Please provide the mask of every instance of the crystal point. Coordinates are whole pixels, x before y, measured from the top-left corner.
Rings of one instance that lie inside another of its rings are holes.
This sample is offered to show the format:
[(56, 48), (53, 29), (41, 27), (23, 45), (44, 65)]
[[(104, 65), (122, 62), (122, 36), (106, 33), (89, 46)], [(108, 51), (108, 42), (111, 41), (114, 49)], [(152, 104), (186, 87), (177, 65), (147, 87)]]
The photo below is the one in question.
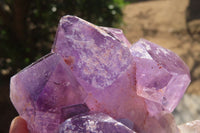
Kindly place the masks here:
[(69, 67), (68, 67), (60, 56), (56, 54), (51, 54), (41, 59), (34, 64), (29, 66), (19, 73), (11, 78), (11, 91), (10, 96), (12, 101), (20, 115), (28, 122), (29, 127), (32, 132), (36, 133), (43, 132), (41, 133), (54, 132), (60, 123), (61, 119), (61, 109), (67, 106), (75, 104), (83, 103), (83, 99), (85, 96), (83, 90), (80, 85), (73, 76), (71, 72)]
[(180, 128), (181, 133), (199, 133), (200, 131), (200, 120), (196, 120), (194, 121), (188, 122), (184, 124), (178, 126), (179, 130)]
[(169, 111), (172, 112), (179, 102), (183, 95), (186, 89), (190, 82), (190, 78), (189, 69), (179, 56), (178, 58), (176, 54), (169, 50), (164, 48), (144, 39), (141, 39), (132, 46), (130, 50), (132, 54), (135, 58), (136, 66), (137, 71), (136, 72), (137, 86), (136, 84), (137, 94), (140, 96), (160, 104), (164, 109)]
[(66, 60), (73, 60), (69, 65), (73, 68), (72, 71), (76, 76), (78, 80), (84, 88), (91, 89), (97, 88), (98, 89), (103, 89), (111, 85), (122, 72), (128, 67), (130, 60), (130, 53), (127, 47), (122, 46), (122, 43), (117, 39), (115, 35), (114, 36), (110, 35), (107, 31), (86, 21), (76, 17), (70, 16), (66, 16), (61, 19), (54, 44), (53, 51), (59, 54)]

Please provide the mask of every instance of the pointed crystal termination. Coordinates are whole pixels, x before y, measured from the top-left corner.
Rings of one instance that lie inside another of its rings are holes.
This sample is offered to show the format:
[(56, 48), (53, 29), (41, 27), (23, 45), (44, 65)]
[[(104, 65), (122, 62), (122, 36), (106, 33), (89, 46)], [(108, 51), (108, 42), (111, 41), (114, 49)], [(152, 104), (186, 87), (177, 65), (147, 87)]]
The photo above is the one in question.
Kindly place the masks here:
[[(153, 43), (144, 39), (142, 39), (137, 42), (130, 48), (131, 52), (134, 57), (136, 64), (136, 72), (137, 86), (136, 84), (137, 94), (142, 97), (149, 100), (146, 102), (153, 101), (161, 105), (164, 109), (169, 111), (172, 112), (178, 104), (184, 93), (191, 80), (190, 79), (189, 69), (183, 61), (176, 54)], [(151, 106), (150, 110), (155, 111)]]
[[(121, 33), (117, 34), (113, 32), (118, 30), (110, 29), (105, 30), (88, 22), (77, 17), (67, 15), (63, 17), (60, 21), (56, 37), (52, 51), (57, 53), (61, 55), (69, 66), (70, 66), (73, 72), (83, 87), (89, 90), (94, 90), (94, 87), (98, 89), (103, 89), (111, 85), (117, 78), (120, 74), (126, 70), (130, 63), (132, 58), (128, 48), (124, 46), (128, 41), (124, 39), (121, 41), (115, 37), (119, 36), (123, 39), (123, 34)], [(111, 31), (113, 34), (111, 35)]]
[(119, 40), (122, 44), (124, 46), (130, 48), (131, 46), (131, 44), (124, 35), (122, 30), (120, 29), (105, 27), (99, 27), (106, 32), (108, 33), (106, 34), (108, 34)]
[[(32, 65), (29, 66), (11, 78), (10, 95), (11, 100), (20, 115), (27, 121), (29, 129), (30, 129), (31, 133), (52, 133), (56, 131), (59, 125), (62, 121), (61, 117), (67, 117), (62, 113), (66, 112), (66, 107), (70, 105), (78, 104), (83, 103), (84, 93), (83, 89), (76, 80), (71, 72), (70, 68), (68, 67), (60, 56), (56, 54), (51, 54), (42, 58)], [(74, 114), (74, 112), (70, 112), (68, 109), (68, 114)], [(82, 109), (80, 106), (79, 111)], [(60, 110), (64, 110), (63, 112)]]
[(91, 113), (89, 114), (84, 114), (78, 115), (66, 120), (66, 121), (62, 123), (59, 129), (59, 133), (70, 133), (74, 132), (79, 133), (85, 133), (89, 132), (94, 133), (137, 133), (127, 127), (121, 123), (115, 120), (111, 117), (105, 114), (101, 113)]

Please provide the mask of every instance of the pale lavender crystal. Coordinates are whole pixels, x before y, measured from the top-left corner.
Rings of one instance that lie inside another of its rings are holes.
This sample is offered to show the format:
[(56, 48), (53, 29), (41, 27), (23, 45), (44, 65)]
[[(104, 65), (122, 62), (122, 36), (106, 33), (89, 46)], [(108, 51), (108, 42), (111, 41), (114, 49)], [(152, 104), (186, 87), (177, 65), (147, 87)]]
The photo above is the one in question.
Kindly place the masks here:
[(124, 45), (125, 47), (129, 47), (130, 49), (131, 45), (131, 44), (124, 35), (122, 30), (120, 29), (105, 27), (99, 27), (102, 29), (107, 32), (107, 33), (115, 38), (121, 42), (123, 46)]
[(65, 112), (67, 106), (76, 104), (83, 103), (83, 98), (85, 98), (85, 94), (83, 89), (80, 85), (76, 80), (72, 74), (69, 67), (68, 67), (60, 56), (56, 54), (51, 54), (45, 57), (44, 57), (32, 65), (29, 66), (19, 73), (11, 78), (11, 92), (10, 94), (11, 100), (19, 113), (27, 122), (30, 130), (33, 133), (52, 133), (56, 131), (59, 125), (62, 121), (63, 114), (62, 109)]
[[(136, 75), (137, 83), (136, 87), (138, 95), (145, 98), (146, 99), (148, 99), (147, 103), (149, 103), (149, 101), (153, 101), (161, 105), (162, 108), (171, 112), (173, 111), (179, 102), (183, 95), (186, 89), (190, 82), (190, 78), (189, 69), (186, 65), (181, 59), (181, 58), (171, 51), (161, 47), (151, 42), (144, 39), (141, 39), (133, 45), (130, 49), (136, 63)], [(151, 107), (154, 105), (152, 105), (148, 107), (153, 111), (155, 112), (156, 109)]]
[(101, 113), (91, 113), (89, 114), (84, 114), (78, 115), (66, 120), (60, 127), (59, 129), (59, 133), (70, 133), (74, 132), (79, 133), (116, 133), (137, 133), (127, 127), (121, 123), (115, 120), (111, 117), (105, 114)]
[(67, 64), (72, 68), (72, 70), (83, 87), (89, 90), (93, 90), (95, 86), (95, 88), (99, 89), (103, 89), (111, 85), (121, 73), (125, 71), (129, 65), (131, 61), (131, 55), (128, 48), (121, 45), (122, 43), (116, 37), (109, 34), (104, 30), (88, 22), (77, 17), (71, 16), (64, 16), (60, 21), (56, 37), (54, 44), (53, 51), (62, 55)]

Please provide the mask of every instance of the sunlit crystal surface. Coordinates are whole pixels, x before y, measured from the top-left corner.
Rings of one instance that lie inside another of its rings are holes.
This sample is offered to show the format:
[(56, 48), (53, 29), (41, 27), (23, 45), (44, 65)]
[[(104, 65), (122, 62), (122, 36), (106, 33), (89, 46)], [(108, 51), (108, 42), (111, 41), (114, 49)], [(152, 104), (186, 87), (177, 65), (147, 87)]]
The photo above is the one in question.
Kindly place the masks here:
[(137, 71), (136, 72), (137, 86), (136, 84), (137, 94), (140, 96), (160, 104), (164, 109), (169, 111), (172, 112), (179, 102), (183, 95), (186, 89), (190, 82), (190, 78), (189, 69), (186, 65), (181, 59), (181, 58), (171, 51), (161, 47), (151, 42), (144, 39), (141, 39), (133, 45), (130, 49), (132, 54), (135, 58), (136, 66)]
[(117, 40), (121, 42), (121, 44), (125, 46), (125, 47), (129, 47), (130, 49), (131, 45), (129, 41), (128, 41), (124, 35), (122, 30), (120, 29), (113, 28), (103, 27), (99, 27), (106, 32), (108, 32), (106, 33), (112, 36), (117, 39)]
[(11, 78), (11, 92), (10, 96), (12, 101), (20, 115), (28, 122), (30, 130), (35, 133), (40, 133), (55, 132), (56, 128), (57, 128), (61, 121), (61, 116), (63, 116), (61, 110), (65, 110), (66, 106), (72, 105), (74, 104), (83, 103), (84, 94), (83, 90), (72, 74), (69, 67), (68, 67), (60, 56), (56, 54), (51, 54), (45, 57), (44, 57), (34, 64), (28, 67), (16, 75)]
[[(88, 90), (94, 87), (99, 89), (103, 89), (111, 85), (122, 72), (126, 70), (126, 69), (130, 63), (131, 58), (130, 52), (128, 52), (128, 48), (123, 46), (121, 42), (115, 37), (117, 35), (111, 35), (101, 28), (85, 21), (77, 17), (70, 16), (66, 16), (61, 19), (59, 26), (54, 44), (53, 52), (59, 53), (69, 65), (79, 81), (83, 87), (87, 88)], [(90, 85), (92, 86), (85, 86)], [(125, 41), (122, 42), (125, 43)]]

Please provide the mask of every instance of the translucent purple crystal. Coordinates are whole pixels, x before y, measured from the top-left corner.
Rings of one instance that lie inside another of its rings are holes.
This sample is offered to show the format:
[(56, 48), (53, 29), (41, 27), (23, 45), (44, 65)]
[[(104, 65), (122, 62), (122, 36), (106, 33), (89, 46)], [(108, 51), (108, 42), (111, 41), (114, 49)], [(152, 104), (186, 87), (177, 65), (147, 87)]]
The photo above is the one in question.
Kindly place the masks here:
[(13, 103), (15, 107), (19, 113), (28, 123), (29, 129), (34, 133), (46, 133), (55, 132), (56, 129), (61, 122), (63, 115), (63, 111), (67, 106), (77, 104), (83, 103), (83, 100), (85, 97), (83, 88), (80, 85), (76, 80), (71, 72), (69, 67), (68, 67), (60, 56), (56, 54), (51, 54), (44, 57), (37, 62), (30, 66), (29, 66), (19, 73), (11, 78), (11, 85), (10, 83), (11, 91), (10, 96)]
[[(98, 90), (103, 89), (111, 85), (117, 78), (120, 74), (126, 70), (130, 63), (132, 58), (128, 48), (123, 46), (121, 41), (118, 40), (115, 35), (111, 35), (102, 28), (98, 27), (83, 20), (77, 17), (70, 16), (66, 16), (61, 19), (57, 33), (53, 48), (53, 52), (55, 52), (61, 55), (69, 66), (71, 67), (72, 71), (77, 78), (81, 85), (88, 90), (92, 90), (95, 88)], [(122, 42), (125, 43), (125, 41)]]
[(84, 114), (78, 115), (66, 120), (64, 123), (62, 123), (59, 129), (59, 133), (67, 133), (71, 132), (84, 133), (88, 132), (93, 133), (135, 133), (135, 132), (127, 127), (121, 123), (115, 120), (111, 117), (105, 114), (101, 113), (92, 113), (90, 114)]
[(183, 95), (186, 89), (190, 82), (190, 78), (189, 69), (183, 61), (176, 54), (171, 51), (161, 47), (151, 42), (144, 39), (141, 39), (133, 45), (130, 49), (133, 56), (135, 57), (134, 60), (136, 63), (136, 69), (137, 69), (136, 73), (137, 85), (136, 84), (137, 94), (140, 96), (151, 101), (153, 101), (160, 104), (164, 109), (169, 111), (172, 112), (175, 108), (179, 102)]
[[(132, 46), (125, 37), (122, 31), (118, 29), (99, 27), (77, 17), (71, 16), (64, 16), (60, 21), (52, 50), (52, 54), (47, 55), (12, 77), (10, 86), (11, 90), (10, 96), (13, 103), (20, 115), (27, 121), (30, 132), (35, 133), (52, 133), (57, 132), (60, 127), (60, 132), (66, 132), (73, 130), (77, 132), (87, 130), (86, 125), (82, 125), (86, 122), (89, 128), (88, 133), (93, 126), (89, 121), (98, 125), (98, 130), (102, 130), (109, 133), (111, 129), (117, 132), (122, 130), (126, 131), (148, 133), (162, 132), (163, 133), (174, 133), (178, 132), (173, 117), (170, 113), (177, 105), (185, 91), (190, 81), (189, 70), (182, 60), (174, 53), (150, 42), (142, 39)], [(81, 125), (82, 129), (77, 128), (79, 122)], [(90, 113), (92, 112), (102, 112), (100, 113)], [(71, 122), (74, 126), (69, 126)], [(89, 112), (89, 115), (84, 114)]]

